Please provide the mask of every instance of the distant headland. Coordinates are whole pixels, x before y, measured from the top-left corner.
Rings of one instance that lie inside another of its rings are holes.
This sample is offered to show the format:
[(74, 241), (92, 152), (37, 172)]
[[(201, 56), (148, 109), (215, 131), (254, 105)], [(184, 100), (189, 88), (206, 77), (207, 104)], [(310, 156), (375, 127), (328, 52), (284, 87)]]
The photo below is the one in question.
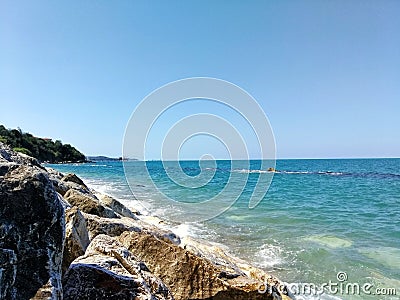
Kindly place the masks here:
[(91, 162), (104, 161), (126, 161), (136, 160), (138, 159), (130, 158), (126, 158), (120, 157), (116, 158), (104, 156), (87, 156), (87, 160)]

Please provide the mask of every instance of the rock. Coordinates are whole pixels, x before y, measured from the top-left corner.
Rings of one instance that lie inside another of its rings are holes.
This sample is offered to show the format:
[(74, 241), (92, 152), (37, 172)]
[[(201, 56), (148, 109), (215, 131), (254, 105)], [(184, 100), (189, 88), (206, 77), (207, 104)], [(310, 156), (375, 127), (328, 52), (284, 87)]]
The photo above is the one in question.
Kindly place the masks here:
[(238, 274), (245, 275), (252, 278), (259, 280), (264, 281), (267, 275), (265, 272), (248, 264), (244, 261), (231, 255), (226, 253), (226, 250), (223, 249), (223, 245), (218, 244), (199, 239), (194, 239), (187, 236), (182, 239), (179, 246), (195, 254), (196, 256), (204, 258), (210, 261), (215, 265), (223, 266), (228, 274)]
[(45, 169), (47, 172), (49, 176), (50, 179), (52, 177), (58, 180), (60, 180), (65, 176), (62, 173), (54, 169), (49, 167), (45, 167)]
[[(44, 286), (39, 289), (34, 296), (29, 300), (50, 300), (54, 299), (52, 291), (52, 287), (51, 282), (47, 282)], [(59, 296), (61, 295), (57, 295), (57, 298), (61, 297)]]
[(136, 260), (134, 256), (115, 239), (105, 235), (98, 235), (92, 242), (86, 251), (85, 255), (77, 259), (72, 263), (63, 280), (64, 287), (64, 291), (63, 295), (65, 300), (72, 299), (147, 299), (173, 299), (170, 291), (162, 282), (162, 281), (150, 273), (145, 265), (141, 262)]
[(120, 215), (126, 217), (137, 219), (136, 215), (140, 215), (141, 214), (137, 211), (133, 213), (133, 212), (121, 203), (115, 199), (107, 195), (101, 194), (96, 195), (99, 199), (101, 204), (109, 208)]
[(16, 152), (14, 151), (8, 146), (0, 142), (0, 162), (4, 165), (8, 163), (11, 164), (21, 165), (32, 166), (45, 170), (45, 168), (41, 166), (41, 165), (38, 160), (25, 154)]
[[(225, 278), (231, 276), (234, 274), (239, 275), (243, 275), (253, 277), (258, 271), (264, 275), (262, 271), (257, 269), (252, 272), (247, 270), (245, 262), (226, 254), (224, 250), (218, 245), (202, 240), (196, 240), (188, 236), (181, 239), (179, 246), (182, 248), (189, 251), (197, 256), (208, 260), (215, 265), (223, 266), (225, 270), (221, 272), (220, 277)], [(263, 280), (262, 276), (255, 276), (259, 280)]]
[(63, 255), (63, 262), (62, 266), (63, 274), (67, 270), (73, 260), (84, 254), (90, 242), (87, 228), (85, 218), (76, 206), (66, 210), (65, 216), (66, 220), (65, 233), (65, 239)]
[[(33, 160), (12, 151), (0, 145), (0, 299), (87, 299), (175, 299), (283, 299), (289, 299), (284, 292), (285, 287), (279, 280), (229, 255), (218, 245), (188, 238), (182, 239), (168, 229), (172, 225), (156, 217), (142, 215), (129, 209), (112, 197), (93, 194), (78, 176), (72, 174), (64, 175), (52, 169), (45, 170)], [(262, 294), (257, 290), (265, 288), (264, 282), (268, 284), (268, 293)], [(61, 270), (64, 274), (63, 281), (63, 293), (61, 286)]]
[(45, 171), (41, 167), (37, 166), (33, 160), (7, 150), (2, 149), (0, 165), (7, 166), (1, 170), (7, 169), (0, 178), (0, 260), (1, 264), (0, 299), (29, 299), (42, 290), (47, 289), (53, 299), (61, 299), (61, 269), (64, 234), (64, 209)]
[(61, 173), (51, 168), (46, 168), (47, 172), (48, 170), (50, 180), (52, 181), (53, 185), (58, 193), (64, 196), (68, 190), (72, 189), (77, 191), (81, 193), (91, 195), (90, 189), (85, 185), (81, 179), (74, 174), (69, 174), (65, 176)]
[(90, 214), (96, 215), (101, 217), (114, 218), (119, 218), (112, 210), (101, 205), (98, 200), (94, 195), (90, 194), (84, 194), (74, 189), (70, 189), (65, 193), (64, 198), (68, 203), (79, 208), (83, 212)]
[[(260, 294), (258, 291), (259, 287), (263, 285), (264, 279), (274, 285), (273, 278), (267, 278), (267, 274), (265, 278), (256, 278), (248, 276), (242, 272), (238, 266), (226, 268), (225, 266), (214, 264), (209, 260), (195, 255), (195, 254), (172, 243), (161, 240), (155, 236), (142, 231), (143, 232), (125, 232), (119, 237), (119, 241), (136, 257), (145, 263), (151, 272), (162, 280), (170, 289), (175, 299), (273, 299), (272, 294)], [(282, 299), (287, 299), (283, 293), (279, 293)], [(240, 270), (237, 273), (235, 269)]]
[(17, 257), (15, 251), (11, 249), (0, 249), (0, 262), (1, 270), (0, 275), (1, 273), (0, 282), (0, 299), (4, 299), (11, 294), (9, 292), (13, 290), (13, 286), (15, 282), (17, 271), (17, 267), (16, 263), (17, 261)]
[(85, 217), (87, 229), (89, 234), (89, 239), (92, 240), (98, 235), (105, 234), (113, 237), (121, 235), (124, 231), (140, 231), (142, 230), (141, 226), (136, 223), (134, 223), (132, 219), (123, 217), (119, 219), (102, 218), (97, 216), (83, 213), (84, 217)]
[(66, 175), (61, 179), (61, 181), (68, 182), (72, 182), (77, 184), (83, 187), (88, 190), (88, 188), (85, 184), (76, 174), (70, 173)]

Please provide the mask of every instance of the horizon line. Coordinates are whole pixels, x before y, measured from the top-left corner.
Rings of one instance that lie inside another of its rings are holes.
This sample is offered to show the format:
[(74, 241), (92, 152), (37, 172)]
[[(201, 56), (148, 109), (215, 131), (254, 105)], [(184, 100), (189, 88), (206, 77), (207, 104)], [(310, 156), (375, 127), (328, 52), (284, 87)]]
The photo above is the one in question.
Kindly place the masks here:
[[(394, 157), (391, 156), (387, 157), (317, 157), (313, 158), (309, 157), (285, 158), (275, 158), (275, 160), (327, 160), (350, 159), (400, 159), (400, 156), (397, 157), (393, 156)], [(149, 159), (143, 160), (135, 158), (122, 158), (124, 159), (132, 161), (188, 161), (201, 161), (198, 159), (189, 158), (187, 159), (158, 159), (160, 158), (154, 159)], [(258, 160), (273, 160), (273, 158), (253, 158), (233, 159), (219, 158), (214, 160), (208, 159), (210, 160), (203, 160), (206, 161), (235, 161)], [(122, 156), (114, 157), (110, 157), (103, 155), (97, 155), (99, 156), (103, 156), (112, 159), (114, 159)], [(96, 156), (90, 155), (86, 156), (87, 157), (94, 157)]]

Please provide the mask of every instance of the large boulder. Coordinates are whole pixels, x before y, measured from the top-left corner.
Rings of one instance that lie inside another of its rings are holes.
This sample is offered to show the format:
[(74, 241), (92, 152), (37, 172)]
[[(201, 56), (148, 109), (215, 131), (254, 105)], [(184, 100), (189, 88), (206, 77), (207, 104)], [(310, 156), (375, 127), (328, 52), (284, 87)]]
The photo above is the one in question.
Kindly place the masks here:
[(0, 299), (28, 299), (32, 298), (41, 299), (48, 298), (61, 299), (61, 270), (64, 233), (64, 210), (59, 198), (45, 170), (36, 164), (34, 160), (18, 154), (1, 146), (0, 165), (1, 172), (0, 177), (0, 261), (1, 268), (0, 287)]
[(93, 240), (97, 235), (104, 234), (108, 235), (113, 237), (121, 235), (124, 231), (141, 231), (142, 229), (138, 224), (131, 219), (127, 218), (117, 218), (119, 219), (104, 218), (91, 214), (83, 213), (84, 218), (85, 216), (86, 224), (90, 240)]
[(96, 194), (96, 195), (100, 201), (100, 202), (103, 206), (107, 207), (122, 216), (134, 219), (137, 219), (136, 215), (140, 215), (140, 211), (133, 211), (129, 209), (124, 205), (123, 204), (112, 197), (104, 194)]
[(72, 182), (77, 184), (81, 186), (85, 189), (89, 190), (88, 188), (82, 180), (76, 174), (70, 173), (62, 177), (61, 181), (66, 182)]
[[(273, 299), (278, 296), (282, 299), (288, 299), (282, 290), (279, 290), (280, 286), (279, 281), (262, 272), (262, 276), (252, 276), (252, 274), (247, 274), (232, 262), (226, 262), (221, 264), (200, 256), (169, 241), (143, 231), (139, 232), (125, 232), (119, 237), (119, 241), (138, 259), (144, 262), (152, 273), (163, 281), (170, 289), (175, 299), (223, 299), (227, 300), (232, 299)], [(272, 286), (271, 292), (263, 294), (258, 291), (263, 287), (265, 282)], [(219, 260), (223, 260), (222, 256)]]
[(93, 240), (97, 235), (101, 234), (105, 234), (113, 237), (121, 235), (124, 231), (133, 231), (138, 232), (142, 231), (155, 236), (160, 239), (169, 242), (179, 245), (181, 241), (179, 236), (174, 233), (166, 228), (157, 227), (154, 225), (140, 219), (135, 218), (135, 219), (125, 217), (117, 218), (106, 218), (97, 216), (92, 214), (82, 213), (86, 221), (86, 225), (89, 236), (89, 240)]
[(114, 238), (104, 235), (98, 235), (91, 243), (87, 249), (85, 255), (77, 259), (72, 263), (65, 276), (63, 281), (64, 285), (64, 291), (63, 295), (65, 300), (72, 299), (114, 299), (118, 300), (133, 299), (173, 299), (171, 293), (161, 280), (151, 274), (145, 264), (139, 261), (125, 248)]
[(117, 218), (120, 217), (111, 210), (112, 209), (107, 208), (100, 204), (99, 200), (92, 194), (85, 194), (81, 192), (74, 189), (70, 189), (65, 193), (64, 198), (69, 204), (78, 208), (83, 212), (90, 214), (108, 218)]
[(54, 187), (58, 193), (62, 196), (64, 196), (68, 190), (72, 189), (84, 194), (90, 195), (91, 193), (90, 189), (85, 185), (81, 179), (74, 174), (71, 174), (65, 175), (60, 172), (48, 167), (44, 169), (48, 172), (49, 177), (52, 182)]

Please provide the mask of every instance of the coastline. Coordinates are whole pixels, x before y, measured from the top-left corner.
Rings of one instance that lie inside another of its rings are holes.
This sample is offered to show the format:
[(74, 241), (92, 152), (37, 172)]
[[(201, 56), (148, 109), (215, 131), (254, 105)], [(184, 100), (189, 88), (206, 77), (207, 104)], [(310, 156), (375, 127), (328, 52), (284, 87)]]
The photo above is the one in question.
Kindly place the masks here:
[[(9, 208), (9, 212), (0, 216), (3, 224), (9, 224), (18, 234), (14, 238), (21, 238), (22, 231), (25, 239), (38, 239), (38, 244), (28, 245), (3, 245), (3, 254), (6, 249), (14, 255), (7, 260), (3, 257), (6, 273), (15, 274), (7, 281), (3, 280), (1, 290), (4, 295), (14, 295), (19, 299), (72, 299), (90, 295), (95, 298), (106, 296), (113, 300), (118, 294), (118, 299), (184, 299), (273, 299), (278, 296), (282, 299), (291, 299), (283, 282), (259, 269), (254, 267), (239, 259), (229, 255), (221, 248), (209, 242), (186, 237), (180, 237), (168, 229), (165, 221), (156, 217), (143, 215), (138, 211), (132, 210), (113, 198), (89, 189), (81, 179), (74, 174), (63, 174), (53, 169), (43, 167), (35, 159), (14, 152), (1, 144), (2, 193), (8, 197), (2, 197), (4, 207)], [(49, 205), (58, 213), (49, 212), (48, 219), (55, 232), (42, 229), (44, 233), (27, 231), (21, 227), (14, 215), (23, 214), (20, 222), (31, 223), (38, 227), (46, 218), (38, 219), (36, 214), (41, 215)], [(37, 260), (36, 251), (48, 253), (43, 257), (48, 263), (36, 263), (35, 268), (13, 267), (15, 260)], [(24, 288), (22, 283), (28, 278), (18, 276), (22, 271), (26, 273), (38, 272), (45, 275)], [(36, 202), (28, 203), (29, 207), (28, 211), (15, 211), (15, 203), (30, 201), (30, 197), (42, 200), (41, 207), (35, 207)], [(26, 191), (21, 198), (13, 189), (16, 183), (19, 191)], [(35, 295), (31, 293), (37, 288)]]
[[(217, 277), (227, 280), (236, 280), (240, 276), (240, 284), (235, 288), (244, 289), (246, 293), (242, 295), (236, 292), (231, 295), (229, 293), (210, 295), (216, 299), (269, 299), (269, 296), (265, 297), (263, 289), (267, 286), (271, 289), (271, 293), (272, 298), (279, 296), (283, 299), (292, 299), (285, 294), (287, 290), (284, 283), (279, 279), (254, 266), (239, 258), (227, 253), (223, 244), (207, 241), (198, 237), (194, 238), (188, 235), (178, 235), (174, 228), (183, 224), (173, 224), (152, 214), (144, 214), (140, 211), (135, 209), (128, 201), (117, 200), (105, 193), (100, 192), (87, 185), (94, 196), (99, 199), (101, 203), (110, 202), (122, 210), (132, 214), (135, 221), (139, 221), (143, 230), (151, 230), (153, 235), (164, 240), (166, 239), (179, 249), (185, 250), (185, 254), (189, 253), (202, 260), (209, 262), (214, 266), (224, 266), (225, 270), (220, 271)], [(190, 299), (186, 296), (180, 296), (172, 291), (173, 299)], [(206, 293), (205, 298), (195, 298), (198, 299), (209, 299), (211, 296)], [(164, 277), (163, 274), (157, 273), (158, 277)], [(129, 221), (125, 225), (132, 226)], [(189, 282), (191, 286), (195, 282)], [(135, 254), (134, 249), (130, 249)], [(126, 230), (127, 233), (132, 230)], [(200, 293), (204, 294), (205, 290)], [(82, 180), (83, 184), (87, 184)]]
[[(372, 217), (376, 215), (380, 221), (383, 215), (373, 209), (379, 203), (381, 209), (396, 200), (396, 196), (390, 193), (391, 184), (397, 184), (399, 176), (393, 167), (399, 165), (400, 160), (313, 160), (278, 160), (277, 170), (287, 170), (275, 173), (276, 179), (269, 191), (269, 197), (261, 203), (257, 210), (249, 211), (245, 197), (234, 206), (231, 211), (205, 223), (187, 223), (171, 228), (178, 235), (204, 239), (210, 242), (222, 243), (224, 250), (279, 278), (284, 278), (288, 285), (307, 282), (320, 286), (325, 282), (336, 281), (337, 272), (346, 270), (352, 281), (362, 284), (367, 282), (377, 287), (386, 287), (399, 286), (395, 267), (398, 263), (398, 242), (390, 238), (394, 234), (391, 230), (381, 231), (374, 228), (377, 223)], [(168, 220), (174, 220), (175, 211), (166, 206), (158, 204), (157, 196), (142, 180), (144, 170), (139, 163), (130, 163), (129, 168), (137, 174), (129, 188), (126, 181), (122, 164), (117, 162), (105, 162), (100, 165), (95, 164), (62, 166), (54, 165), (56, 169), (65, 173), (74, 172), (99, 191), (111, 195), (117, 199), (142, 211), (141, 204), (145, 203), (143, 212)], [(250, 179), (256, 178), (258, 170), (256, 162), (246, 173), (241, 167), (231, 171), (243, 173), (243, 177), (250, 173)], [(188, 171), (197, 170), (198, 166), (194, 163), (186, 163), (183, 167)], [(226, 174), (223, 163), (220, 163), (217, 176)], [(320, 299), (340, 299), (325, 292)], [(195, 196), (190, 194), (180, 193), (176, 195), (184, 199)], [(155, 175), (162, 172), (161, 163), (159, 168), (152, 168)], [(383, 209), (393, 215), (397, 208)], [(366, 295), (354, 299), (375, 299)], [(374, 255), (379, 252), (385, 253), (385, 257)], [(359, 219), (370, 220), (360, 225)], [(385, 193), (380, 192), (384, 186)], [(153, 162), (151, 167), (158, 166)]]

